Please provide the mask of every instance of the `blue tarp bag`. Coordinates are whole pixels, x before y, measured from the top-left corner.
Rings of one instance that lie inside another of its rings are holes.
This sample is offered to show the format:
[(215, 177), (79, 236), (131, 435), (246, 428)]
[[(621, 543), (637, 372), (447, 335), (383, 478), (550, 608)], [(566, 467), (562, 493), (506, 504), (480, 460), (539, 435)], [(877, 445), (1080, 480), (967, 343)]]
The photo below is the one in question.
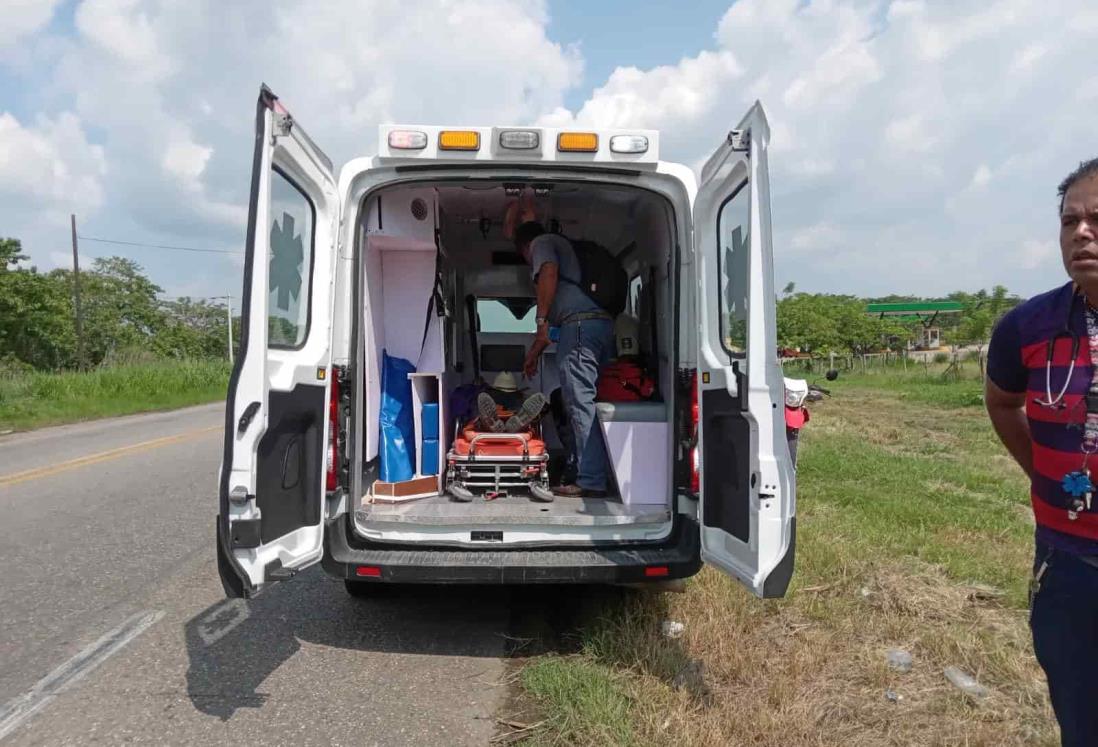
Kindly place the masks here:
[(385, 482), (396, 482), (411, 479), (414, 475), (415, 454), (413, 409), (412, 404), (412, 386), (407, 374), (416, 372), (415, 366), (405, 359), (392, 357), (383, 351), (380, 421), (380, 479)]

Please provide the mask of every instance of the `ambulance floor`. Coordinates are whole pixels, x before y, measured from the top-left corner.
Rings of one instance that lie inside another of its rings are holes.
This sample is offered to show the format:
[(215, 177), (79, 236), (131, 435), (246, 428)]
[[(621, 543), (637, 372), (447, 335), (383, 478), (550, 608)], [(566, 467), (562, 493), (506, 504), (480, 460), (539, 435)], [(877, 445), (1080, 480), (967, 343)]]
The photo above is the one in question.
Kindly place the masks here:
[(544, 524), (564, 526), (618, 526), (665, 522), (671, 518), (667, 506), (657, 505), (627, 505), (615, 500), (588, 498), (557, 497), (551, 504), (534, 501), (526, 494), (517, 494), (486, 501), (480, 497), (468, 503), (454, 501), (448, 494), (394, 504), (377, 503), (364, 505), (358, 516), (360, 522), (439, 525), (496, 524)]

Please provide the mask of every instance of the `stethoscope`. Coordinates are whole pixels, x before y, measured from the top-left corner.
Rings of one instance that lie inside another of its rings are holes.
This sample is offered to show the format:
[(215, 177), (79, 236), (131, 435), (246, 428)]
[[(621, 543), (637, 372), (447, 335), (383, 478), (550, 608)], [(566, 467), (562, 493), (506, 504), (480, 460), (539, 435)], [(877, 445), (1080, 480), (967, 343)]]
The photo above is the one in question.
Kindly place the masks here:
[[(1034, 399), (1035, 404), (1052, 409), (1061, 409), (1066, 406), (1063, 401), (1073, 375), (1081, 343), (1081, 336), (1071, 328), (1072, 319), (1076, 298), (1081, 294), (1073, 293), (1064, 327), (1046, 342), (1046, 400)], [(1063, 386), (1057, 396), (1053, 398), (1051, 388), (1051, 371), (1056, 342), (1065, 337), (1071, 340), (1071, 360), (1065, 377)]]

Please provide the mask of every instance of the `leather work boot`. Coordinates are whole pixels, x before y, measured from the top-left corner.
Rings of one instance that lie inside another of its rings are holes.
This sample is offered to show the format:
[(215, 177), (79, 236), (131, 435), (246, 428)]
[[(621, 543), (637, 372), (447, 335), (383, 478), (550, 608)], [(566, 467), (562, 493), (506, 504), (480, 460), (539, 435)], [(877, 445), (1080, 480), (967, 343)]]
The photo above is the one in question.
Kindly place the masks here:
[(569, 484), (553, 488), (553, 493), (558, 496), (562, 497), (585, 498), (605, 498), (607, 495), (607, 491), (603, 490), (585, 489), (575, 484)]

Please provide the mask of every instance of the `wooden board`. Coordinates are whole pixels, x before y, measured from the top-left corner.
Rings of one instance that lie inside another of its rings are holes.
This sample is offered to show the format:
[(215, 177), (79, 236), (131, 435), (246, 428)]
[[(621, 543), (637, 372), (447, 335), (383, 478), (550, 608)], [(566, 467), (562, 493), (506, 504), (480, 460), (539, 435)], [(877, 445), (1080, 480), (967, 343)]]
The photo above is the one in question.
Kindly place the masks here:
[(409, 480), (397, 482), (384, 482), (379, 480), (374, 483), (372, 493), (374, 500), (378, 502), (396, 502), (437, 495), (437, 477), (433, 476), (417, 477)]

